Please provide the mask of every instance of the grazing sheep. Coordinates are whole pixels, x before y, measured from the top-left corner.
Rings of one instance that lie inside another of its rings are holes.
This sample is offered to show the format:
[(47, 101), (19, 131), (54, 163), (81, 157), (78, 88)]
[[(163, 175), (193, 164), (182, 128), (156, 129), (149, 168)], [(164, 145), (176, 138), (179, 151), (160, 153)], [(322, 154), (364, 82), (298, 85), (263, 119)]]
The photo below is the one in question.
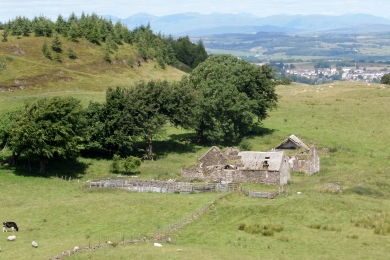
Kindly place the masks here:
[(167, 243), (171, 243), (171, 238), (169, 236), (166, 240)]
[(7, 241), (15, 241), (16, 240), (16, 236), (14, 234), (13, 236), (9, 236), (7, 239)]
[(112, 244), (112, 242), (110, 241), (106, 241), (107, 244)]
[(79, 249), (79, 247), (77, 246), (75, 246), (73, 250), (74, 251), (80, 250)]
[(34, 241), (31, 242), (33, 243), (31, 243), (33, 247), (37, 248), (38, 247), (38, 243)]

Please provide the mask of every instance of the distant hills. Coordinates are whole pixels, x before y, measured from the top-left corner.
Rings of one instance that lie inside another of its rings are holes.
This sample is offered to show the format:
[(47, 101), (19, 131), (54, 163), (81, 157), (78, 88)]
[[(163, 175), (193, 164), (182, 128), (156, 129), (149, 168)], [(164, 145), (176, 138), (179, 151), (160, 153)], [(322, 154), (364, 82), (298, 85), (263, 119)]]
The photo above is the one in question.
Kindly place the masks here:
[[(319, 15), (290, 15), (284, 14), (265, 17), (260, 17), (247, 13), (233, 14), (221, 13), (203, 14), (188, 12), (162, 16), (155, 16), (145, 13), (139, 13), (120, 20), (131, 29), (141, 25), (146, 25), (150, 23), (151, 27), (154, 32), (160, 32), (166, 35), (181, 36), (200, 36), (231, 33), (255, 33), (260, 31), (267, 32), (278, 32), (294, 34), (301, 33), (317, 32), (354, 33), (375, 32), (390, 31), (390, 20), (385, 18), (375, 16), (366, 14), (346, 14), (337, 16)], [(118, 17), (106, 15), (104, 17), (108, 18), (115, 22), (120, 19)]]

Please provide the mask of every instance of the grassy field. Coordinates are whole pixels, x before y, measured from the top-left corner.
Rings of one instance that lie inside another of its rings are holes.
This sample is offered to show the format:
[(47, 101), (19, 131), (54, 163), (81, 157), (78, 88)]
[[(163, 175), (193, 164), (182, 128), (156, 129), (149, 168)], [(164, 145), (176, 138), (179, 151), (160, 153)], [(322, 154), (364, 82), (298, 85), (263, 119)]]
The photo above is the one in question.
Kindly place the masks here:
[[(132, 61), (136, 62), (137, 56), (136, 51), (133, 46), (127, 44), (119, 45), (119, 51), (111, 55), (111, 63), (104, 61), (104, 46), (98, 46), (82, 39), (77, 43), (70, 42), (62, 37), (62, 47), (63, 51), (61, 55), (62, 62), (46, 59), (40, 51), (45, 40), (50, 47), (52, 38), (36, 37), (31, 36), (20, 39), (9, 37), (9, 42), (0, 42), (0, 57), (6, 64), (6, 68), (0, 71), (0, 113), (6, 109), (18, 107), (27, 100), (43, 96), (70, 95), (81, 99), (83, 104), (87, 105), (90, 100), (103, 101), (105, 97), (105, 92), (108, 87), (130, 87), (136, 82), (143, 80), (147, 81), (152, 79), (173, 80), (179, 80), (184, 73), (169, 66), (165, 69), (161, 69), (155, 61), (143, 61), (140, 66), (136, 66)], [(76, 60), (69, 59), (66, 52), (69, 47), (73, 48), (78, 56)]]
[[(70, 259), (273, 259), (387, 259), (390, 228), (390, 150), (386, 141), (390, 124), (390, 88), (382, 88), (377, 84), (341, 82), (329, 85), (315, 86), (296, 84), (288, 86), (278, 86), (279, 105), (253, 134), (246, 138), (252, 145), (252, 150), (266, 151), (280, 143), (291, 134), (295, 134), (309, 145), (315, 144), (320, 152), (321, 162), (321, 172), (310, 177), (293, 172), (287, 196), (280, 196), (273, 200), (249, 198), (239, 193), (232, 194), (216, 202), (211, 209), (193, 223), (172, 234), (173, 242), (158, 249), (148, 242), (140, 244), (108, 248), (74, 255)], [(104, 190), (91, 190), (84, 186), (84, 181), (117, 176), (109, 172), (110, 160), (85, 158), (64, 162), (52, 162), (48, 167), (51, 177), (40, 177), (28, 171), (22, 158), (20, 168), (0, 167), (0, 189), (2, 196), (0, 204), (0, 218), (4, 221), (16, 221), (20, 227), (16, 242), (7, 242), (6, 237), (11, 233), (2, 233), (0, 239), (1, 259), (45, 259), (77, 246), (97, 245), (104, 240), (119, 241), (121, 236), (139, 236), (143, 233), (151, 234), (155, 230), (178, 220), (211, 201), (217, 194), (194, 194), (188, 195), (144, 193), (134, 193), (112, 189)], [(134, 70), (147, 69), (149, 74), (157, 77), (161, 74), (168, 79), (180, 78), (181, 74), (172, 69), (161, 71), (150, 62), (133, 69), (127, 68), (117, 75), (112, 71), (102, 76), (98, 73), (87, 77), (70, 69), (73, 80), (32, 86), (22, 90), (0, 92), (0, 113), (19, 106), (29, 99), (50, 95), (71, 95), (81, 99), (85, 105), (91, 100), (103, 102), (106, 86), (114, 86), (123, 80), (140, 80), (143, 76), (142, 72), (130, 79), (119, 79)], [(144, 162), (136, 174), (141, 179), (161, 179), (178, 177), (181, 167), (196, 164), (196, 160), (210, 147), (192, 143), (189, 138), (193, 133), (167, 126), (167, 132), (154, 140), (155, 161)], [(24, 58), (15, 57), (7, 66), (7, 70), (0, 75), (1, 84), (13, 84), (14, 79), (26, 79), (31, 71), (14, 72), (13, 62), (22, 62)], [(339, 183), (343, 188), (343, 194), (334, 194), (326, 187), (326, 183)], [(38, 57), (42, 62), (36, 63), (37, 67), (50, 63), (43, 71), (51, 75), (56, 64)], [(263, 190), (265, 186), (252, 184), (247, 186), (253, 189)], [(0, 42), (1, 55), (10, 55)], [(32, 239), (39, 243), (37, 250), (31, 247)], [(72, 176), (72, 181), (61, 180), (62, 175)], [(253, 231), (259, 226), (265, 235)], [(248, 230), (240, 230), (239, 226), (246, 226)], [(102, 64), (111, 68), (116, 64)]]

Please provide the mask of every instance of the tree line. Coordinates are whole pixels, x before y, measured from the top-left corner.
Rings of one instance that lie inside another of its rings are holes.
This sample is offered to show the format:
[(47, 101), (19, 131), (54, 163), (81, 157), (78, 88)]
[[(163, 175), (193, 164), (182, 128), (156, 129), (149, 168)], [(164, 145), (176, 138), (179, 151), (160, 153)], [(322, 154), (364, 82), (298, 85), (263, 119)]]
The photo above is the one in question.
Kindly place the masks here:
[(126, 88), (107, 88), (105, 102), (99, 103), (91, 101), (86, 108), (82, 107), (79, 100), (72, 97), (41, 98), (35, 101), (24, 104), (22, 110), (5, 112), (0, 118), (0, 143), (2, 151), (8, 151), (15, 166), (19, 156), (23, 154), (29, 160), (40, 161), (40, 173), (45, 173), (48, 162), (54, 158), (72, 158), (81, 154), (90, 156), (103, 155), (110, 157), (117, 155), (125, 156), (132, 155), (137, 141), (144, 140), (145, 148), (143, 159), (153, 159), (153, 138), (163, 132), (166, 124), (192, 130), (196, 141), (217, 144), (236, 142), (249, 133), (268, 116), (269, 111), (276, 107), (278, 97), (275, 91), (276, 84), (271, 67), (267, 65), (257, 68), (246, 61), (230, 55), (219, 55), (210, 57), (195, 68), (190, 74), (185, 76), (179, 81), (168, 82), (160, 80), (142, 81)]
[[(2, 42), (8, 41), (9, 34), (18, 38), (33, 35), (36, 37), (54, 37), (56, 44), (53, 50), (56, 54), (62, 52), (61, 45), (58, 38), (61, 36), (72, 42), (77, 42), (81, 39), (85, 39), (97, 45), (102, 46), (104, 53), (104, 60), (110, 61), (110, 55), (117, 51), (119, 45), (126, 44), (134, 45), (138, 50), (139, 54), (145, 59), (151, 59), (156, 60), (163, 69), (168, 65), (175, 66), (181, 69), (180, 63), (185, 64), (188, 71), (194, 68), (208, 57), (206, 50), (201, 39), (197, 44), (190, 41), (188, 36), (175, 39), (171, 36), (167, 37), (161, 33), (155, 34), (151, 29), (150, 24), (138, 26), (132, 30), (128, 29), (127, 26), (118, 21), (115, 24), (111, 21), (94, 14), (90, 15), (83, 12), (79, 18), (73, 13), (66, 19), (60, 14), (54, 22), (43, 16), (35, 17), (31, 20), (25, 17), (19, 16), (14, 19), (2, 24), (4, 30), (2, 34)], [(42, 51), (46, 58), (53, 58), (48, 47), (42, 46)]]

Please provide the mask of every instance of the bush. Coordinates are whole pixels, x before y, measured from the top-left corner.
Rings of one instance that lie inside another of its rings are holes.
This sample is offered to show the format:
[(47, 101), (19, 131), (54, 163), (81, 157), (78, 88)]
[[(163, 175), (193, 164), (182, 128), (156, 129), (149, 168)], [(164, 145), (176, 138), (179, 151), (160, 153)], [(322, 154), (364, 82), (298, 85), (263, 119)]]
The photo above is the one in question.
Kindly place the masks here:
[(75, 60), (73, 59), (77, 59), (77, 55), (75, 51), (70, 47), (68, 49), (68, 56), (69, 58)]
[(130, 173), (129, 172), (138, 168), (141, 166), (141, 159), (136, 157), (130, 156), (127, 157), (122, 159), (123, 166), (125, 170), (126, 173)]
[(390, 73), (386, 73), (388, 74), (383, 75), (380, 81), (381, 84), (385, 84), (390, 85)]
[(253, 147), (251, 143), (252, 142), (250, 142), (247, 140), (243, 140), (239, 145), (240, 150), (243, 151), (251, 151)]

